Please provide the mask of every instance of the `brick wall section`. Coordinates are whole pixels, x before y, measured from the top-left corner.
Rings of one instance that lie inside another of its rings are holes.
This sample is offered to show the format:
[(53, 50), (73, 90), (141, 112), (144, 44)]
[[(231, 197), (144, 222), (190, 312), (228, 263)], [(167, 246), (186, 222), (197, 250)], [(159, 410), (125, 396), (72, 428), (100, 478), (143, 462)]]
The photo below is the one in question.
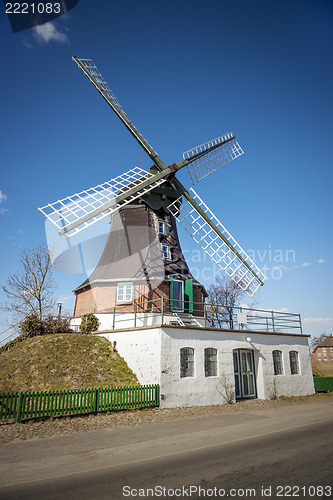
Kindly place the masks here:
[[(311, 354), (311, 361), (314, 362), (321, 362), (325, 363), (329, 362), (333, 362), (333, 352), (331, 352), (330, 347), (326, 347), (326, 355), (327, 359), (324, 359), (324, 354), (323, 347), (317, 347), (315, 353)], [(321, 356), (321, 360), (320, 358), (319, 360), (320, 356), (318, 358), (318, 352)]]
[[(120, 304), (116, 303), (116, 295), (117, 283), (101, 286), (87, 287), (83, 290), (77, 291), (74, 312), (74, 317), (79, 317), (89, 313), (100, 313), (113, 312), (115, 306), (118, 312), (134, 312), (134, 304), (137, 303), (137, 311), (148, 310), (154, 312), (160, 312), (162, 296), (164, 300), (164, 312), (170, 312), (169, 304), (170, 292), (170, 281), (164, 281), (157, 287), (150, 291), (146, 283), (134, 283), (134, 300), (130, 303), (126, 303)], [(203, 290), (201, 286), (194, 285), (193, 290), (194, 316), (203, 316)]]

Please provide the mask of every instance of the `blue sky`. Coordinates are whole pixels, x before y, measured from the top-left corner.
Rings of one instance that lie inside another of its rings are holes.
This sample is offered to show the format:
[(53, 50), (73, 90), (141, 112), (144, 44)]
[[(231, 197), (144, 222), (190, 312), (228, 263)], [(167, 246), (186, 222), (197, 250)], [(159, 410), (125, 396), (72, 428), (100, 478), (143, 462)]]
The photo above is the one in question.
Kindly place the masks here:
[[(332, 289), (333, 275), (332, 252), (332, 159), (333, 3), (329, 0), (192, 0), (95, 2), (82, 0), (72, 11), (51, 24), (13, 34), (1, 3), (0, 10), (1, 60), (1, 165), (0, 194), (1, 256), (0, 283), (4, 284), (8, 275), (20, 269), (19, 258), (24, 247), (33, 248), (46, 239), (44, 219), (38, 207), (103, 182), (136, 166), (150, 167), (148, 156), (143, 158), (141, 149), (72, 61), (71, 56), (93, 59), (134, 124), (167, 164), (180, 161), (182, 152), (232, 130), (246, 153), (194, 187), (210, 208), (269, 278), (256, 296), (256, 307), (301, 313), (305, 333), (316, 335), (333, 331)], [(187, 235), (179, 230), (183, 249), (191, 267), (206, 286), (213, 281), (214, 271), (208, 260), (198, 253)], [(66, 310), (72, 311), (74, 300), (72, 290), (83, 281), (84, 275), (56, 273), (57, 295)], [(190, 188), (190, 178), (181, 171), (181, 181)], [(1, 290), (0, 301), (6, 299)]]

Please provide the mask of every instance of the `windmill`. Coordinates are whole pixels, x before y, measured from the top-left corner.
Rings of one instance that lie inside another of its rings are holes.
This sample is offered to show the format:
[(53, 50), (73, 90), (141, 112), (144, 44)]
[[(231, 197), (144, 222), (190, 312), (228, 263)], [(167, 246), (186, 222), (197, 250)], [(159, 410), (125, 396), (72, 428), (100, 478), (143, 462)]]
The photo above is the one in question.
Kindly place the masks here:
[[(143, 207), (156, 215), (157, 224), (161, 219), (170, 227), (167, 232), (175, 241), (175, 246), (180, 248), (174, 222), (175, 219), (219, 267), (251, 297), (267, 278), (256, 265), (194, 190), (192, 187), (188, 191), (176, 177), (178, 171), (186, 166), (193, 184), (200, 181), (242, 154), (242, 150), (232, 133), (225, 134), (184, 153), (182, 160), (167, 166), (132, 123), (92, 60), (73, 57), (75, 62), (113, 110), (149, 157), (153, 164), (149, 172), (137, 167), (114, 178), (109, 181), (38, 209), (58, 228), (59, 235), (71, 238), (107, 217), (115, 218), (118, 214), (122, 214), (121, 224), (128, 224), (127, 219), (139, 217), (139, 208)], [(95, 281), (102, 280), (103, 273), (110, 264), (110, 258), (106, 258), (106, 254), (114, 256), (118, 252), (112, 263), (119, 271), (119, 261), (122, 257), (123, 244), (113, 245), (111, 232), (100, 262), (90, 279), (79, 287), (82, 291)], [(191, 277), (180, 249), (178, 257), (185, 277)], [(171, 278), (177, 274), (171, 266), (169, 273)], [(162, 255), (167, 259), (169, 255)]]

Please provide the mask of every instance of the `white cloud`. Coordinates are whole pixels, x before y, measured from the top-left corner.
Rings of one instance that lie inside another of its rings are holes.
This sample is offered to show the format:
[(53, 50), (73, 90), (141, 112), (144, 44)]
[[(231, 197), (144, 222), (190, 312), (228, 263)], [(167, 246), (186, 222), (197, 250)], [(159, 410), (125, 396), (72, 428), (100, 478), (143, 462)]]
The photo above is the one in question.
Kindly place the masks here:
[(318, 258), (318, 263), (321, 264), (325, 262), (325, 260), (321, 258), (319, 260)]
[(303, 262), (305, 263), (298, 265), (292, 267), (296, 269), (298, 269), (299, 268), (311, 266), (312, 264), (308, 262)]
[(57, 302), (65, 303), (66, 302), (69, 300), (73, 299), (73, 296), (64, 295), (60, 295), (57, 300)]
[[(0, 203), (1, 203), (7, 200), (7, 195), (0, 190)], [(4, 214), (8, 212), (9, 212), (9, 210), (5, 208), (0, 208), (0, 215)]]
[(68, 43), (69, 41), (67, 34), (60, 32), (55, 26), (55, 25), (50, 22), (43, 24), (34, 28), (34, 35), (38, 42), (42, 43), (44, 42), (48, 43), (51, 41), (56, 41), (62, 43)]
[(274, 311), (285, 313), (289, 313), (291, 312), (290, 309), (286, 308), (287, 307), (283, 307), (278, 309), (277, 309)]
[(309, 317), (310, 318), (306, 318), (302, 319), (302, 323), (307, 324), (316, 325), (329, 326), (333, 326), (333, 318)]
[(0, 203), (7, 200), (7, 195), (0, 190)]

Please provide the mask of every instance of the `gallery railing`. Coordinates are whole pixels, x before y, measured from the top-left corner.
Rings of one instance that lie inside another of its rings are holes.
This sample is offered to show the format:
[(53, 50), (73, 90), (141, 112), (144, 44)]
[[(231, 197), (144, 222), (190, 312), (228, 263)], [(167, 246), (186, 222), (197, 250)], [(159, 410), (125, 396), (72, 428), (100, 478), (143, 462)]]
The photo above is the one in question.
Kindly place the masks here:
[(303, 334), (301, 318), (300, 314), (248, 307), (232, 306), (221, 304), (214, 304), (183, 301), (162, 297), (154, 300), (124, 304), (114, 307), (110, 325), (110, 329), (145, 326), (149, 324), (173, 324), (199, 326), (203, 328), (212, 328), (238, 330), (263, 331), (277, 333), (296, 333)]

